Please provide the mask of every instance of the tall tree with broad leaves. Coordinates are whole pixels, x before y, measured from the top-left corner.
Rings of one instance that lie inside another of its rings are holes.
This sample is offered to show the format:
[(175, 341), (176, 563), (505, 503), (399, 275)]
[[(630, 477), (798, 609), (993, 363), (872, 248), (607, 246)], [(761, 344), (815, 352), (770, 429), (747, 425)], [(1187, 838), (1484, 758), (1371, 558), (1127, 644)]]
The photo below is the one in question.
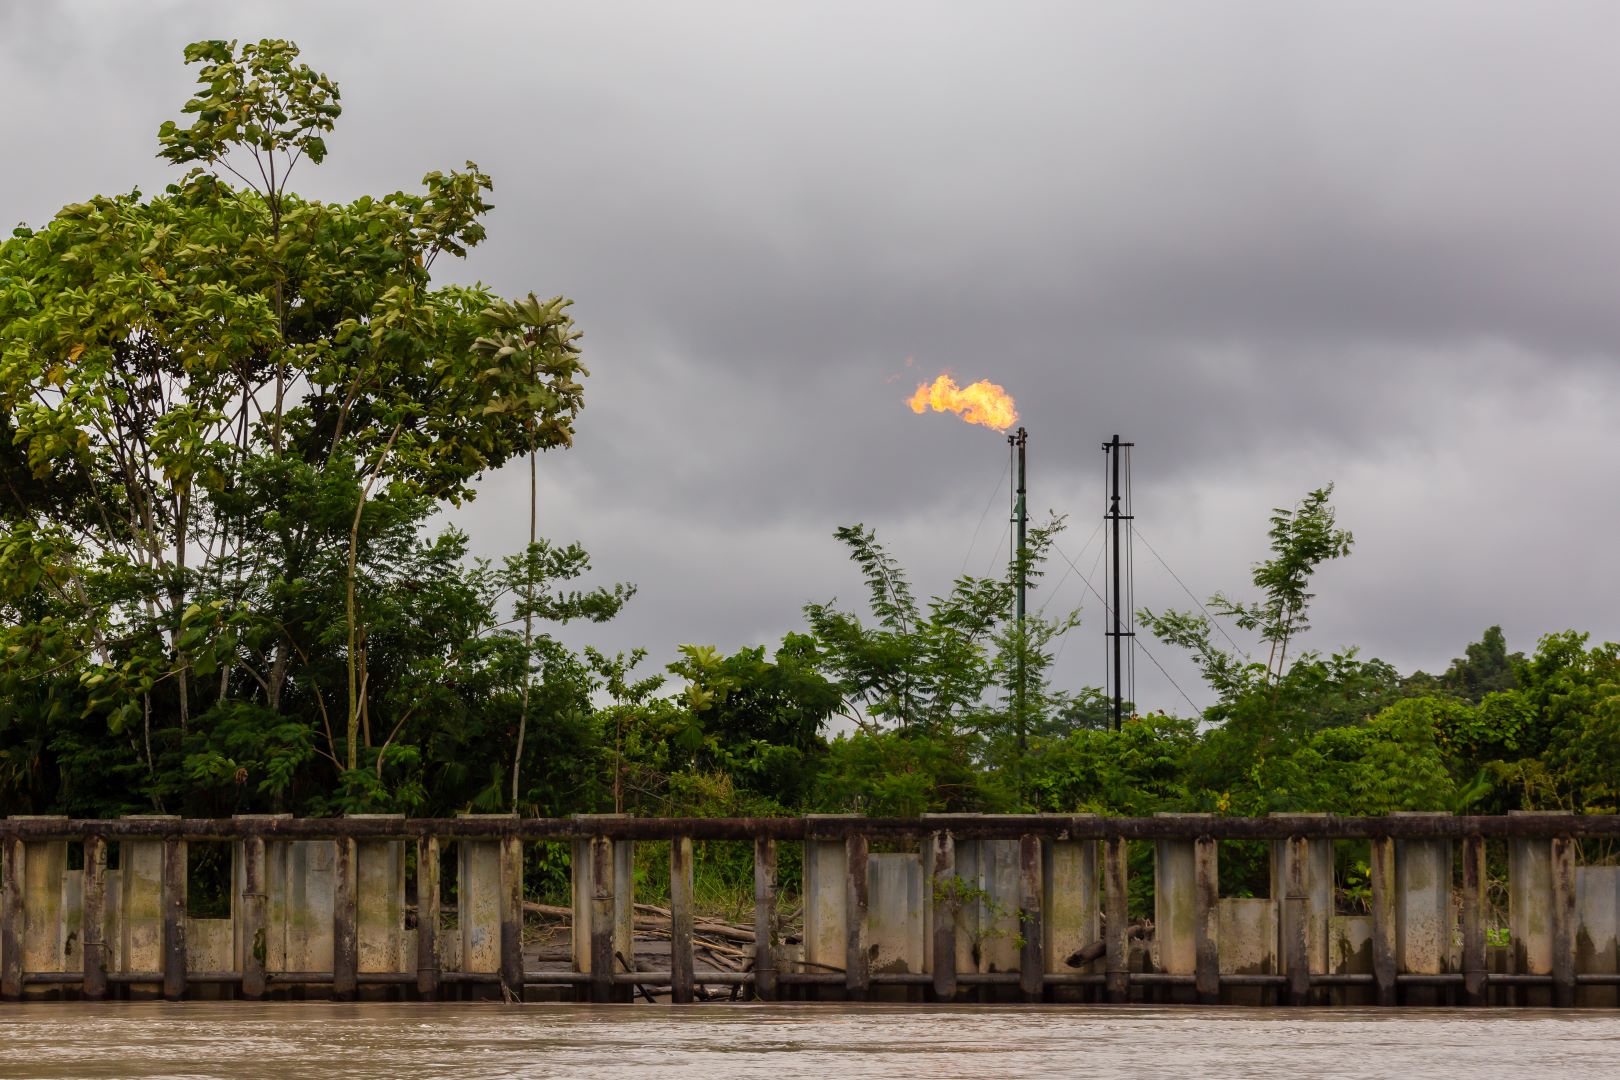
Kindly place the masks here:
[(18, 228), (0, 249), (0, 606), (0, 666), (40, 715), (91, 714), (154, 775), (157, 754), (195, 743), (199, 719), (250, 704), (273, 729), (291, 701), (319, 703), (313, 745), (341, 771), (365, 770), (379, 749), (376, 621), (389, 610), (390, 563), (437, 509), (473, 498), (476, 478), (519, 455), (570, 445), (586, 373), (566, 300), (504, 299), (482, 286), (435, 285), (432, 274), (440, 257), (459, 258), (484, 239), (491, 179), (474, 165), (426, 174), (419, 189), (332, 203), (300, 197), (288, 184), (295, 170), (322, 162), (341, 105), (336, 83), (301, 62), (290, 41), (197, 42), (184, 55), (198, 70), (197, 93), (158, 134), (160, 156), (188, 170), (159, 195), (103, 195), (66, 206), (42, 229)]

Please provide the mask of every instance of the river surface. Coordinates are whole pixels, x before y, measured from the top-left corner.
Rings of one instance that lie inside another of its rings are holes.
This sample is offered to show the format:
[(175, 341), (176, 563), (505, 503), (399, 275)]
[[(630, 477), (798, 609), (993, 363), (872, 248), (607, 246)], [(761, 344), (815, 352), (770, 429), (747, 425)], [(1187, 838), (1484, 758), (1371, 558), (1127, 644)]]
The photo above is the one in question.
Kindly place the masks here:
[(457, 1004), (190, 1003), (37, 1004), (0, 1006), (0, 1077), (130, 1078), (595, 1077), (610, 1078), (721, 1077), (818, 1078), (923, 1076), (933, 1080), (992, 1077), (1289, 1077), (1461, 1077), (1620, 1078), (1620, 1013), (1542, 1011), (1443, 1012), (965, 1006), (961, 1007), (699, 1005), (690, 1007)]

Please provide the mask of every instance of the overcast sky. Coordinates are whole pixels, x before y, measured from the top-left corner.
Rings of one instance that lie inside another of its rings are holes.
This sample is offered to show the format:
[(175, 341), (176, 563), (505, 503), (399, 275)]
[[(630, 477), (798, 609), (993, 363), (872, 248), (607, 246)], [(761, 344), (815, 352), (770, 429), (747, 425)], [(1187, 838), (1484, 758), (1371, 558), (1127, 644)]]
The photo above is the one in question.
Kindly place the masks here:
[[(1608, 3), (905, 4), (280, 3), (5, 4), (0, 17), (0, 219), (41, 225), (61, 204), (173, 178), (154, 156), (157, 125), (177, 116), (195, 78), (179, 54), (191, 39), (288, 37), (341, 85), (344, 109), (326, 164), (294, 174), (301, 191), (331, 200), (413, 187), (425, 171), (477, 161), (495, 180), (489, 241), (451, 273), (510, 293), (572, 296), (591, 372), (576, 448), (542, 458), (541, 531), (588, 545), (601, 575), (641, 587), (618, 624), (576, 637), (614, 649), (646, 644), (661, 664), (677, 643), (768, 644), (801, 625), (806, 600), (861, 600), (859, 578), (830, 534), (841, 523), (873, 525), (928, 593), (996, 566), (1006, 523), (1005, 442), (993, 432), (904, 407), (917, 379), (945, 371), (1006, 386), (1030, 431), (1031, 507), (1071, 515), (1062, 559), (1033, 603), (1084, 607), (1085, 624), (1061, 654), (1060, 684), (1101, 683), (1103, 609), (1080, 582), (1096, 563), (1104, 439), (1135, 440), (1135, 506), (1141, 533), (1194, 591), (1247, 593), (1249, 564), (1263, 556), (1268, 511), (1330, 481), (1355, 554), (1321, 571), (1309, 648), (1357, 646), (1406, 670), (1440, 668), (1494, 622), (1518, 649), (1564, 627), (1620, 639), (1620, 303), (1620, 6)], [(526, 538), (527, 469), (487, 477), (479, 500), (453, 517), (485, 555), (515, 550)], [(1190, 605), (1177, 583), (1139, 546), (1138, 605)], [(1138, 670), (1142, 704), (1187, 712), (1184, 698), (1144, 660)], [(1209, 702), (1191, 669), (1161, 646), (1153, 650), (1192, 701)]]

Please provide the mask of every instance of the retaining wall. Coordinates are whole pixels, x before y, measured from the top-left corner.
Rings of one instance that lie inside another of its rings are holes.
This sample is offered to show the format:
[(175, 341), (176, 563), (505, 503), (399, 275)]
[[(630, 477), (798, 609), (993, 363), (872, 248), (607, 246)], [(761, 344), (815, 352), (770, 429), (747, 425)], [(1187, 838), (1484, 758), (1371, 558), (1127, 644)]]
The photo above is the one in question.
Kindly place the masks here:
[[(16, 817), (0, 820), (0, 997), (126, 997), (406, 996), (575, 994), (590, 1001), (625, 1001), (636, 985), (691, 1002), (695, 985), (735, 985), (764, 1000), (822, 997), (917, 1000), (1071, 1000), (1320, 1004), (1538, 1004), (1620, 1007), (1620, 867), (1577, 865), (1580, 840), (1620, 836), (1620, 818), (1543, 814), (1477, 817), (1414, 813), (1373, 819), (1294, 814), (1252, 819), (1183, 814), (1129, 820), (1085, 815), (658, 819), (596, 816), (544, 820), (491, 814), (427, 821), (385, 815), (313, 820), (261, 815), (214, 821), (148, 816), (99, 821)], [(745, 971), (694, 972), (692, 894), (694, 843), (751, 840), (755, 859), (755, 943)], [(544, 840), (571, 844), (574, 937), (567, 971), (526, 968), (522, 953), (524, 844)], [(672, 957), (667, 970), (636, 970), (632, 936), (635, 842), (670, 842)], [(229, 844), (228, 914), (214, 919), (188, 916), (188, 844)], [(1269, 897), (1221, 896), (1221, 841), (1262, 841), (1270, 850)], [(802, 844), (802, 932), (785, 935), (777, 912), (779, 844)], [(1335, 842), (1365, 842), (1365, 914), (1336, 911)], [(1152, 846), (1152, 935), (1138, 938), (1129, 908), (1131, 849), (1138, 844)], [(1507, 916), (1494, 926), (1486, 876), (1486, 843), (1505, 843)], [(453, 924), (439, 897), (455, 896)]]

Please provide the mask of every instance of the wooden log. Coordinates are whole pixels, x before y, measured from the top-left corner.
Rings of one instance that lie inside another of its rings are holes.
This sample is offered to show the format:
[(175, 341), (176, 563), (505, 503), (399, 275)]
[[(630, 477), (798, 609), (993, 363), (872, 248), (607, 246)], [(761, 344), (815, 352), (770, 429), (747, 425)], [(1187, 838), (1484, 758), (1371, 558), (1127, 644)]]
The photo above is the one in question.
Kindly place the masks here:
[(1106, 970), (1105, 983), (1108, 1000), (1116, 1004), (1127, 1004), (1129, 999), (1128, 954), (1129, 949), (1127, 880), (1128, 872), (1128, 843), (1123, 837), (1113, 836), (1104, 840), (1105, 940)]
[(351, 837), (334, 840), (333, 887), (333, 971), (332, 998), (336, 1001), (353, 1001), (357, 991), (358, 957), (357, 910), (357, 858), (356, 843)]
[(1019, 840), (1019, 880), (1020, 888), (1019, 933), (1021, 937), (1020, 956), (1020, 989), (1026, 1002), (1039, 1002), (1043, 995), (1045, 969), (1043, 951), (1044, 940), (1041, 901), (1043, 875), (1041, 839), (1037, 836), (1026, 834)]
[(20, 837), (9, 835), (0, 839), (0, 910), (0, 998), (13, 1001), (21, 999), (23, 988), (24, 897), (25, 849)]
[(164, 841), (161, 890), (163, 961), (163, 996), (170, 1001), (179, 1001), (184, 997), (187, 985), (186, 913), (187, 899), (187, 844), (179, 836), (169, 835)]
[[(1091, 942), (1069, 954), (1064, 961), (1066, 966), (1076, 968), (1084, 967), (1106, 956), (1107, 952), (1106, 932), (1103, 937)], [(1152, 925), (1149, 920), (1139, 919), (1129, 924), (1127, 931), (1127, 939), (1144, 938)]]
[(1213, 837), (1201, 836), (1195, 842), (1194, 934), (1195, 942), (1195, 991), (1199, 1004), (1214, 1005), (1219, 1003), (1220, 994), (1219, 950), (1218, 945), (1219, 921), (1218, 847)]
[(501, 838), (500, 888), (500, 970), (502, 990), (508, 1001), (522, 1002), (524, 994), (523, 942), (523, 856), (521, 840), (515, 836)]
[(1574, 1006), (1576, 985), (1576, 890), (1575, 886), (1576, 842), (1568, 836), (1554, 837), (1551, 845), (1552, 877), (1552, 908), (1551, 917), (1553, 953), (1552, 957), (1553, 995), (1555, 1007), (1566, 1008)]
[(417, 908), (416, 945), (417, 994), (424, 999), (431, 1000), (437, 997), (440, 984), (440, 970), (438, 952), (438, 934), (440, 918), (440, 848), (437, 836), (423, 833), (417, 840), (416, 892)]
[(1397, 942), (1394, 841), (1390, 836), (1373, 837), (1370, 842), (1370, 864), (1372, 923), (1371, 948), (1377, 1005), (1388, 1007), (1397, 1004)]
[(612, 975), (614, 968), (614, 936), (616, 917), (614, 875), (613, 842), (607, 836), (592, 837), (589, 844), (593, 888), (591, 902), (591, 973), (590, 990), (592, 1002), (602, 1004), (611, 1002), (615, 996)]
[(106, 949), (104, 937), (107, 855), (106, 841), (98, 835), (89, 835), (83, 843), (81, 942), (83, 983), (82, 996), (87, 1001), (99, 1001), (105, 997), (107, 984)]
[(776, 936), (777, 850), (776, 841), (767, 837), (759, 837), (755, 843), (755, 918), (754, 991), (759, 1000), (772, 1001), (777, 997)]
[[(696, 931), (742, 944), (753, 944), (757, 938), (753, 925), (723, 923), (694, 917), (693, 927)], [(525, 914), (571, 921), (573, 913), (571, 908), (525, 900), (523, 907)], [(670, 926), (670, 916), (666, 909), (654, 909), (664, 913), (660, 915), (638, 915), (634, 921), (634, 929), (667, 932)], [(637, 904), (637, 908), (646, 908), (651, 906)]]
[(257, 1001), (263, 998), (266, 986), (267, 934), (266, 918), (267, 901), (265, 857), (266, 853), (264, 838), (253, 834), (242, 841), (243, 879), (240, 909), (242, 921), (241, 932), (243, 944), (241, 994), (247, 1000)]
[(851, 834), (846, 840), (846, 992), (850, 1000), (865, 1000), (870, 982), (870, 958), (868, 950), (868, 896), (869, 892), (868, 869), (869, 842), (865, 834)]
[(693, 841), (688, 835), (670, 841), (670, 876), (671, 996), (672, 1004), (688, 1004), (693, 1001), (694, 945), (692, 901), (693, 897)]
[(1462, 849), (1462, 964), (1464, 976), (1464, 999), (1469, 1006), (1482, 1006), (1488, 1004), (1486, 935), (1484, 926), (1486, 865), (1484, 840), (1480, 835), (1471, 835), (1464, 838)]
[(932, 833), (931, 842), (930, 880), (933, 910), (932, 972), (935, 1001), (953, 1002), (957, 991), (956, 953), (957, 949), (957, 916), (960, 905), (959, 885), (956, 879), (954, 837), (948, 830)]
[(1288, 976), (1287, 997), (1289, 1005), (1302, 1006), (1311, 1001), (1309, 946), (1310, 902), (1306, 878), (1308, 842), (1303, 836), (1290, 836), (1285, 843), (1285, 882), (1286, 892), (1283, 923), (1284, 969)]

